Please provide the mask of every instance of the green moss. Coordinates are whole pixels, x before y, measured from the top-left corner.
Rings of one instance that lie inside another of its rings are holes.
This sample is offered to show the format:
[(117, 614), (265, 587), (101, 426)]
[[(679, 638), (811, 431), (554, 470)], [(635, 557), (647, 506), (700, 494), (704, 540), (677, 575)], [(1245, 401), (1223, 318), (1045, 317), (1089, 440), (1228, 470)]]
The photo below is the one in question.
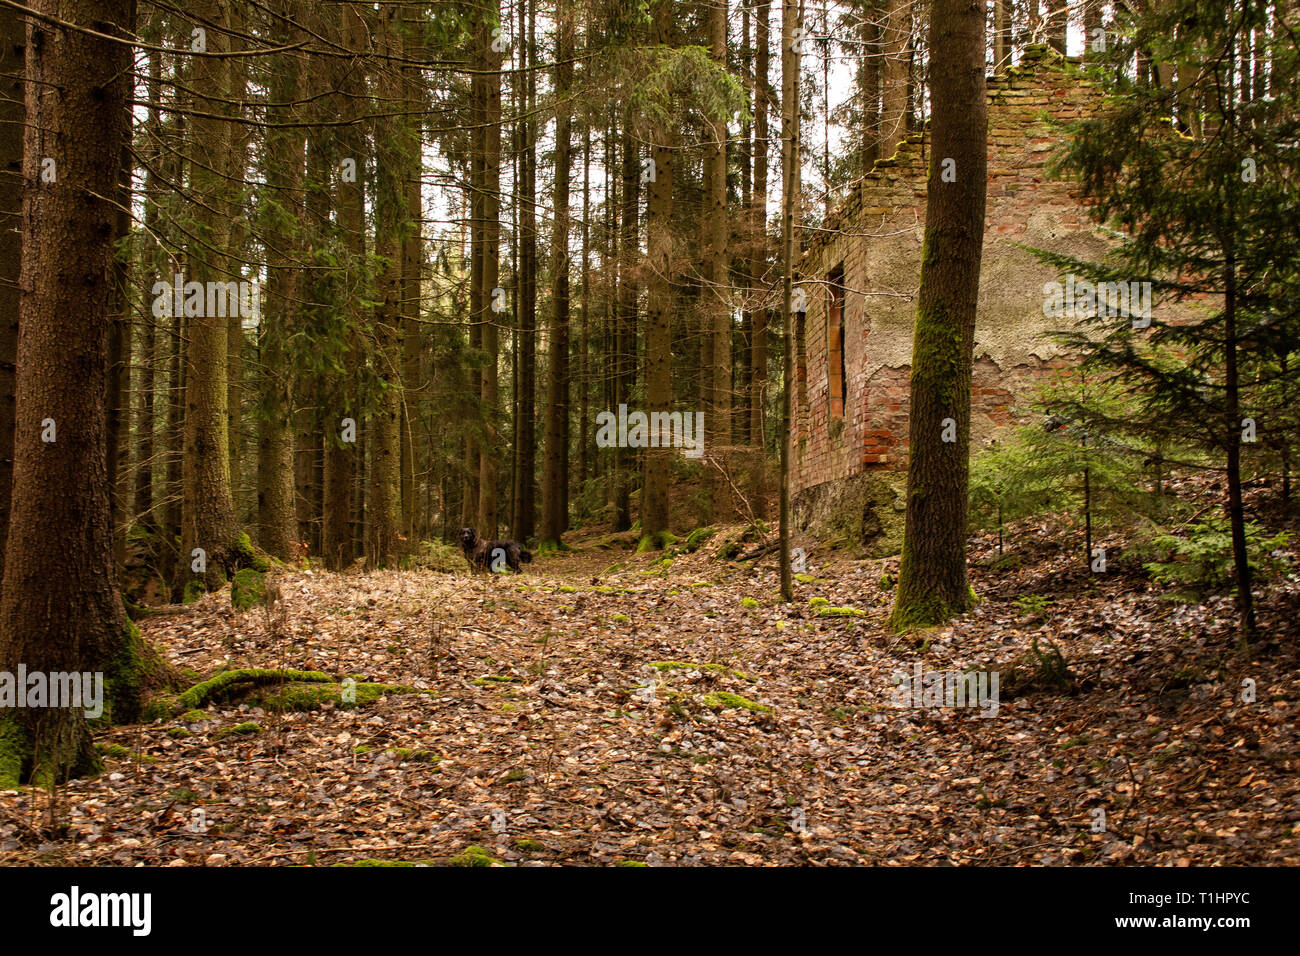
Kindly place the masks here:
[(630, 619), (627, 615), (621, 614), (614, 614), (611, 618), (611, 622), (616, 623), (629, 623)]
[(741, 606), (745, 608), (757, 608), (760, 606), (758, 601), (755, 599), (750, 597), (746, 597), (741, 599)]
[(447, 861), (449, 866), (464, 867), (490, 867), (500, 863), (483, 848), (472, 844), (460, 853), (452, 857)]
[(828, 605), (829, 603), (828, 599), (821, 597), (811, 597), (808, 602), (810, 606), (817, 607), (823, 607)]
[(716, 663), (698, 663), (678, 661), (656, 661), (651, 663), (652, 667), (661, 671), (678, 670), (682, 669), (707, 671), (726, 674), (750, 682), (756, 682), (757, 678), (735, 669)]
[(192, 736), (190, 731), (182, 727), (176, 727), (168, 729), (167, 734), (171, 739), (184, 739)]
[(433, 692), (404, 685), (359, 682), (353, 685), (355, 700), (344, 701), (343, 696), (344, 689), (342, 683), (303, 683), (291, 682), (280, 686), (267, 687), (249, 698), (249, 702), (257, 704), (270, 712), (309, 711), (316, 710), (328, 704), (345, 709), (371, 704), (389, 694), (412, 694)]
[(237, 538), (232, 550), (233, 550), (238, 566), (264, 573), (271, 570), (273, 559), (269, 555), (253, 546), (247, 533), (240, 533)]
[(515, 840), (515, 848), (523, 852), (534, 853), (546, 852), (547, 847), (538, 841), (526, 838)]
[(806, 584), (815, 583), (818, 579), (813, 575), (802, 573), (797, 573), (793, 575), (795, 581)]
[(32, 745), (30, 736), (12, 714), (2, 714), (0, 718), (0, 790), (13, 790), (19, 787), (25, 772), (29, 767)]
[(98, 752), (103, 756), (116, 760), (135, 761), (150, 763), (157, 763), (159, 758), (137, 753), (119, 744), (104, 744), (97, 747)]
[(231, 736), (247, 736), (256, 734), (261, 732), (262, 728), (257, 722), (244, 722), (222, 730), (213, 735), (214, 739), (218, 739)]
[(196, 602), (207, 592), (202, 579), (194, 578), (186, 582), (182, 595), (182, 603), (188, 605)]
[(512, 675), (486, 675), (476, 679), (472, 683), (476, 686), (486, 686), (495, 684), (521, 682), (522, 678)]
[(197, 684), (180, 694), (160, 698), (151, 704), (146, 715), (150, 719), (171, 719), (183, 714), (187, 722), (211, 718), (211, 714), (197, 709), (211, 701), (226, 700), (242, 696), (270, 711), (315, 710), (328, 703), (347, 708), (371, 703), (388, 694), (430, 693), (410, 686), (359, 682), (354, 685), (355, 700), (344, 702), (343, 684), (335, 678), (322, 672), (249, 668), (225, 671)]
[(705, 695), (701, 699), (704, 704), (713, 709), (733, 708), (742, 709), (757, 713), (769, 713), (773, 710), (770, 706), (755, 702), (739, 695), (723, 691), (716, 691)]
[(716, 529), (711, 527), (702, 527), (696, 529), (688, 534), (683, 545), (685, 551), (689, 553), (693, 553), (697, 550), (716, 533)]
[(615, 861), (613, 865), (617, 867), (639, 867), (643, 868), (648, 867), (648, 864), (638, 861), (622, 859)]
[[(917, 601), (900, 601), (896, 603), (888, 621), (888, 627), (896, 633), (937, 626), (969, 610), (970, 604), (963, 606), (951, 606), (935, 595), (929, 595)], [(973, 603), (973, 590), (969, 598)]]
[(402, 762), (437, 764), (442, 761), (443, 757), (428, 750), (420, 750), (398, 747), (400, 748), (388, 748), (385, 752), (392, 755)]
[(246, 610), (254, 606), (265, 604), (267, 595), (265, 574), (251, 568), (243, 568), (234, 575), (230, 592), (231, 606), (236, 610), (241, 611)]
[(144, 641), (140, 629), (128, 618), (124, 624), (121, 650), (105, 669), (104, 713), (92, 723), (93, 727), (136, 722), (141, 718), (146, 685), (164, 682), (170, 669), (157, 650)]
[(387, 860), (371, 858), (356, 861), (331, 864), (332, 867), (361, 867), (365, 868), (376, 867), (406, 867), (406, 868), (431, 865), (426, 861), (415, 861)]
[(737, 540), (729, 540), (720, 547), (716, 555), (719, 559), (726, 560), (731, 560), (738, 556), (743, 550), (743, 545), (741, 541)]
[(213, 719), (213, 715), (206, 710), (198, 709), (193, 709), (186, 712), (179, 717), (179, 720), (186, 723), (194, 723), (204, 721), (209, 719)]
[(638, 542), (635, 553), (640, 554), (647, 553), (651, 551), (662, 550), (672, 545), (679, 539), (667, 530), (643, 535)]

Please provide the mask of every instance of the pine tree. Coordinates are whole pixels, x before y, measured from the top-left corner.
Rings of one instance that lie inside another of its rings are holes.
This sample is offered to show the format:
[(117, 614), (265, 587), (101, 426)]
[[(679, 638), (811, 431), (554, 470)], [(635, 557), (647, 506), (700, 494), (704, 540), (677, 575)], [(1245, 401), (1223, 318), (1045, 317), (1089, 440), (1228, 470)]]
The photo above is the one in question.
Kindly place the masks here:
[[(1300, 130), (1300, 93), (1287, 81), (1275, 96), (1259, 98), (1246, 78), (1253, 32), (1268, 25), (1269, 3), (1250, 0), (1229, 8), (1206, 0), (1174, 0), (1114, 24), (1117, 40), (1096, 57), (1095, 77), (1111, 96), (1103, 113), (1076, 125), (1060, 165), (1065, 174), (1075, 178), (1098, 219), (1118, 227), (1124, 238), (1108, 261), (1098, 263), (1042, 253), (1040, 258), (1085, 279), (1090, 294), (1102, 282), (1151, 282), (1150, 302), (1160, 304), (1160, 314), (1138, 314), (1107, 297), (1106, 308), (1075, 300), (1083, 325), (1067, 341), (1091, 366), (1111, 371), (1140, 398), (1141, 420), (1132, 426), (1199, 447), (1224, 469), (1227, 487), (1225, 507), (1233, 545), (1237, 602), (1243, 640), (1256, 632), (1242, 493), (1243, 454), (1249, 458), (1257, 432), (1288, 428), (1288, 417), (1268, 405), (1273, 384), (1292, 374), (1300, 316), (1295, 305), (1300, 287), (1300, 234), (1293, 211), (1300, 205), (1300, 162), (1289, 145)], [(1194, 64), (1180, 95), (1172, 96), (1168, 83), (1147, 85), (1133, 79), (1132, 68), (1147, 50), (1156, 64)], [(1271, 31), (1269, 74), (1294, 78), (1297, 66), (1294, 16)], [(1184, 112), (1188, 103), (1198, 104), (1196, 123)], [(1166, 310), (1180, 302), (1195, 303), (1174, 315)]]

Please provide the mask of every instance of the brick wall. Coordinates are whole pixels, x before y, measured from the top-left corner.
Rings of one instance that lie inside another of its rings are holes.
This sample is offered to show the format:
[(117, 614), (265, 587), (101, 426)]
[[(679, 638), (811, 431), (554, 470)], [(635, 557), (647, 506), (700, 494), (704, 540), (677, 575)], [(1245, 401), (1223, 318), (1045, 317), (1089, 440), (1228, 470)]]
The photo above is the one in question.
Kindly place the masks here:
[[(929, 137), (914, 136), (855, 185), (846, 201), (803, 255), (795, 280), (807, 294), (804, 346), (807, 365), (805, 400), (796, 392), (793, 428), (792, 493), (865, 472), (905, 469), (908, 437), (908, 374), (925, 213)], [(1044, 318), (1042, 284), (1060, 277), (1016, 243), (1097, 258), (1109, 244), (1071, 193), (1070, 183), (1047, 180), (1045, 166), (1058, 138), (1043, 117), (1066, 121), (1084, 116), (1098, 99), (1069, 62), (1044, 48), (1030, 49), (1021, 65), (988, 80), (989, 153), (987, 208), (972, 390), (972, 447), (1013, 424), (1034, 384), (1065, 362), (1049, 333), (1061, 321)], [(846, 376), (843, 419), (831, 417), (827, 319), (828, 275), (841, 266), (844, 272), (844, 341)]]

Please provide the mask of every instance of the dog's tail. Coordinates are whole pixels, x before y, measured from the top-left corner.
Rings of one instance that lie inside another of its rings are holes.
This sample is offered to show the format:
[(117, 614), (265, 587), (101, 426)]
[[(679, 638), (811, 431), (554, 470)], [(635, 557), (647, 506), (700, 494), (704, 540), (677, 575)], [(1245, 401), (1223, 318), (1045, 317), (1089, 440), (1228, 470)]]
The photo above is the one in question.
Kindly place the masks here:
[(533, 558), (530, 552), (520, 547), (520, 561), (523, 563), (532, 563)]

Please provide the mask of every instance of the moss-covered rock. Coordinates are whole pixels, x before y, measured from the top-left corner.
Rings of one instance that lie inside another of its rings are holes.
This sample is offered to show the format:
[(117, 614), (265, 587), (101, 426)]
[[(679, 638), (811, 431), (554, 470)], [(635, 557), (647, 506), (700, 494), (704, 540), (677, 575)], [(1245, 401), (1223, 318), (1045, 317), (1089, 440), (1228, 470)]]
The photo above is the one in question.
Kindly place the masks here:
[(460, 853), (452, 857), (447, 861), (449, 866), (464, 867), (489, 867), (499, 865), (500, 861), (496, 860), (487, 850), (472, 844)]
[(905, 520), (905, 473), (897, 472), (880, 473), (868, 472), (842, 480), (826, 482), (805, 490), (795, 496), (792, 507), (795, 526), (822, 540), (848, 549), (864, 557), (879, 558), (896, 555), (901, 550)]
[(688, 553), (694, 553), (716, 533), (717, 529), (712, 527), (702, 527), (694, 530), (688, 534), (683, 545), (684, 550)]
[(250, 736), (261, 732), (262, 728), (257, 722), (244, 722), (222, 730), (213, 735), (213, 739), (218, 739), (233, 736)]

